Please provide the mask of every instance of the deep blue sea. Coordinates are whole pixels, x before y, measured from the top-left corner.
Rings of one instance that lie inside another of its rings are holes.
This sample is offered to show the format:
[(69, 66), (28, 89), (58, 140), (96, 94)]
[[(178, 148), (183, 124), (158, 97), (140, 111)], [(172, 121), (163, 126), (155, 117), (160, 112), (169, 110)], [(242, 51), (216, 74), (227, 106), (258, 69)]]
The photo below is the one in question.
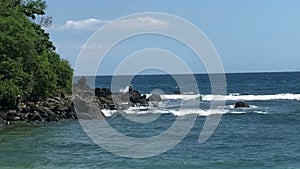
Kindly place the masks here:
[[(174, 76), (164, 75), (151, 75), (137, 76), (130, 82), (133, 88), (147, 95), (156, 90), (162, 92), (163, 102), (154, 109), (147, 107), (142, 108), (136, 107), (121, 112), (113, 111), (104, 111), (108, 118), (104, 121), (124, 136), (141, 139), (158, 136), (168, 130), (178, 118), (185, 119), (195, 116), (195, 122), (185, 138), (169, 150), (160, 154), (145, 158), (134, 158), (122, 157), (99, 146), (86, 134), (78, 121), (63, 121), (50, 123), (26, 124), (12, 124), (0, 129), (0, 168), (77, 168), (126, 169), (136, 168), (147, 169), (192, 169), (196, 168), (213, 169), (238, 169), (242, 168), (249, 169), (269, 168), (276, 169), (293, 169), (300, 168), (300, 72), (288, 72), (284, 73), (248, 73), (226, 74), (227, 90), (226, 101), (220, 122), (211, 137), (205, 143), (199, 143), (199, 135), (207, 118), (214, 116), (213, 111), (209, 111), (211, 101), (213, 97), (211, 93), (211, 84), (207, 74), (194, 75), (200, 93), (193, 90), (181, 92), (180, 87), (190, 88), (191, 83), (185, 83), (177, 84)], [(125, 146), (120, 152), (148, 154), (142, 147), (138, 153), (132, 150), (139, 144), (138, 139)], [(111, 87), (111, 76), (103, 76), (96, 79), (95, 87)], [(234, 109), (234, 103), (240, 100), (247, 102), (251, 107)], [(101, 137), (109, 136), (113, 141), (111, 145), (118, 144), (122, 140), (117, 140), (110, 134), (97, 135)], [(162, 148), (158, 145), (151, 147), (150, 151), (158, 151)], [(148, 120), (154, 117), (153, 121), (138, 122), (138, 120)], [(119, 91), (125, 90), (126, 86), (121, 85)], [(170, 143), (175, 135), (169, 135)], [(183, 79), (187, 75), (176, 75)], [(200, 102), (200, 107), (192, 104)], [(137, 122), (129, 120), (137, 118)], [(152, 145), (150, 141), (145, 147)], [(178, 133), (182, 132), (179, 127)], [(183, 104), (184, 109), (180, 109)], [(181, 124), (183, 129), (185, 124)]]

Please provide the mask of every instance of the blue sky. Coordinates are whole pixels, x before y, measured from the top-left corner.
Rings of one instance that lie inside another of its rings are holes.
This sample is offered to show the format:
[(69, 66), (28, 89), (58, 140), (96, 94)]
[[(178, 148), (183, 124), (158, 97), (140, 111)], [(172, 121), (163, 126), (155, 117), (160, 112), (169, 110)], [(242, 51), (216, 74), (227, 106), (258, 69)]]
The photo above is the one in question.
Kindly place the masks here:
[[(196, 26), (206, 34), (217, 50), (224, 66), (225, 72), (244, 72), (279, 71), (300, 71), (300, 55), (299, 51), (300, 45), (300, 1), (294, 0), (267, 0), (263, 1), (259, 0), (230, 0), (226, 1), (218, 0), (201, 1), (195, 0), (188, 1), (176, 0), (153, 0), (149, 1), (141, 0), (113, 0), (109, 1), (93, 0), (77, 1), (55, 0), (47, 0), (47, 15), (53, 17), (53, 22), (52, 27), (47, 28), (52, 40), (56, 46), (60, 55), (68, 60), (74, 66), (80, 51), (90, 36), (100, 27), (120, 17), (134, 13), (149, 12), (162, 12), (172, 14), (184, 18)], [(115, 67), (124, 58), (136, 50), (153, 47), (168, 50), (179, 56), (184, 60), (194, 73), (206, 72), (201, 63), (192, 58), (186, 59), (186, 56), (193, 55), (193, 53), (179, 43), (166, 38), (155, 36), (146, 36), (130, 39), (119, 45), (107, 55), (105, 64), (103, 74), (113, 74)]]

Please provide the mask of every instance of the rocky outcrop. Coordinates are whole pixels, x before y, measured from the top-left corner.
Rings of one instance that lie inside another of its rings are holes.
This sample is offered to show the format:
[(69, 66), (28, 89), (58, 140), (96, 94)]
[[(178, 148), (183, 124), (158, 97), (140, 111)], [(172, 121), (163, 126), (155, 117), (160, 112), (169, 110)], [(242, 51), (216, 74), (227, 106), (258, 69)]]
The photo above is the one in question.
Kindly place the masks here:
[(112, 93), (109, 89), (105, 88), (95, 88), (95, 96), (100, 97), (105, 97), (111, 95)]
[(85, 77), (81, 77), (78, 81), (77, 84), (73, 84), (73, 95), (69, 96), (62, 94), (56, 97), (52, 97), (31, 101), (22, 102), (21, 111), (17, 114), (15, 110), (0, 109), (0, 125), (5, 123), (9, 121), (16, 121), (39, 122), (46, 122), (57, 121), (65, 119), (94, 119), (105, 118), (105, 116), (102, 112), (103, 109), (120, 110), (127, 109), (131, 106), (147, 106), (149, 101), (152, 102), (157, 102), (161, 101), (160, 95), (156, 94), (151, 95), (148, 99), (145, 95), (141, 95), (137, 90), (133, 89), (127, 92), (123, 93), (120, 92), (116, 93), (112, 93), (110, 89), (102, 88), (91, 89), (87, 83)]
[(44, 122), (48, 122), (61, 120), (66, 119), (77, 119), (77, 117), (73, 108), (71, 97), (70, 96), (65, 98), (57, 97), (53, 97), (42, 100), (35, 103), (30, 101), (26, 102), (23, 102), (21, 106), (21, 111), (17, 114), (15, 110), (4, 110), (0, 111), (0, 120), (5, 122), (6, 121), (20, 121), (37, 122), (39, 121)]
[(2, 127), (5, 123), (6, 121), (3, 119), (2, 114), (0, 111), (0, 127)]
[(84, 85), (82, 81), (81, 84), (74, 84), (73, 87), (73, 101), (77, 116), (80, 119), (96, 119), (103, 118), (105, 117), (103, 113), (102, 114), (101, 109), (108, 108), (109, 106), (109, 102), (106, 98), (110, 96), (106, 94), (101, 94), (105, 91), (107, 92), (108, 91), (97, 88), (98, 89), (93, 90), (88, 87), (89, 86), (85, 84)]
[(76, 86), (80, 88), (81, 89), (85, 90), (89, 89), (88, 82), (87, 84), (86, 78), (87, 77), (83, 76), (79, 79), (78, 80)]
[(138, 91), (133, 89), (134, 90), (129, 91), (129, 96), (130, 102), (134, 104), (135, 105), (144, 105), (142, 106), (148, 105), (148, 103), (145, 96), (142, 96)]
[(85, 77), (81, 77), (78, 81), (78, 83), (73, 85), (73, 95), (75, 99), (74, 101), (76, 110), (85, 109), (80, 112), (89, 111), (89, 108), (97, 106), (96, 107), (101, 110), (102, 109), (110, 109), (112, 110), (117, 109), (121, 110), (129, 108), (131, 106), (147, 106), (149, 101), (153, 101), (157, 102), (161, 101), (161, 99), (160, 95), (156, 94), (151, 95), (149, 98), (146, 98), (146, 95), (141, 95), (138, 91), (134, 89), (130, 86), (129, 90), (126, 92), (117, 92), (113, 93), (110, 89), (104, 88), (100, 88), (90, 89), (86, 83), (86, 79)]
[(240, 108), (249, 107), (249, 104), (246, 103), (242, 101), (238, 101), (237, 103), (236, 101), (234, 108)]

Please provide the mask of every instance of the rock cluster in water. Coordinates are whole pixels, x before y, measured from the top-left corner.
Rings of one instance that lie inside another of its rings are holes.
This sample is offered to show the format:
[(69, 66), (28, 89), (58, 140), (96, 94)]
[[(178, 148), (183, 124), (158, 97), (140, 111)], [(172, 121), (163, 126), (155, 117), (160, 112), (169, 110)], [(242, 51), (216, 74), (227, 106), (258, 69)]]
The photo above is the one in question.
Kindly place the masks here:
[(63, 95), (55, 97), (51, 97), (41, 100), (33, 102), (34, 101), (27, 101), (22, 103), (20, 112), (18, 113), (14, 110), (0, 109), (0, 124), (12, 121), (42, 122), (58, 121), (65, 119), (92, 119), (105, 118), (105, 116), (101, 110), (106, 109), (115, 110), (126, 109), (132, 106), (147, 106), (149, 101), (161, 101), (160, 95), (154, 94), (148, 98), (144, 95), (142, 95), (136, 90), (132, 89), (124, 93), (112, 93), (110, 89), (102, 88), (91, 89), (87, 84), (85, 78), (83, 77), (77, 81), (79, 83), (73, 85), (73, 95), (67, 96)]
[(234, 108), (238, 108), (249, 107), (249, 103), (248, 105), (247, 103), (242, 101), (238, 101), (237, 103), (236, 101)]
[(147, 98), (147, 95), (142, 95), (136, 90), (131, 88), (126, 92), (117, 92), (113, 93), (111, 90), (104, 88), (98, 88), (92, 89), (88, 86), (82, 77), (77, 84), (73, 85), (74, 106), (76, 110), (79, 119), (89, 119), (102, 118), (106, 116), (101, 112), (102, 109), (119, 110), (124, 110), (130, 107), (135, 106), (148, 106), (150, 100), (152, 102), (157, 102), (161, 101), (160, 95), (154, 94)]

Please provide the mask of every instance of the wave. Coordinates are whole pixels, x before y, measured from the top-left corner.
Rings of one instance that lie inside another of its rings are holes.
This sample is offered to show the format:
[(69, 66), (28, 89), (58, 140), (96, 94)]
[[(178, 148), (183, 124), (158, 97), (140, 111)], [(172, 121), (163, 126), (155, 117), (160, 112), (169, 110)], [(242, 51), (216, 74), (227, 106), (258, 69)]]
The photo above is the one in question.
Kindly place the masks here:
[[(179, 110), (175, 108), (180, 105), (175, 104), (175, 106), (171, 107), (174, 103), (172, 103), (166, 107), (166, 103), (168, 103), (168, 100), (178, 99), (183, 100), (189, 100), (200, 99), (203, 101), (211, 101), (214, 99), (222, 97), (227, 100), (237, 101), (238, 100), (253, 101), (262, 100), (260, 101), (273, 100), (300, 100), (300, 94), (295, 94), (287, 93), (283, 94), (265, 95), (242, 95), (238, 93), (232, 93), (234, 94), (229, 94), (225, 96), (213, 95), (188, 94), (180, 95), (182, 94), (165, 94), (161, 95), (162, 99), (165, 100), (161, 105), (151, 106), (151, 103), (149, 104), (150, 106), (146, 107), (140, 106), (142, 107), (131, 107), (126, 110), (102, 110), (103, 114), (108, 117), (114, 116), (119, 114), (134, 115), (160, 114), (172, 114), (175, 116), (198, 115), (199, 116), (207, 116), (215, 114), (246, 114), (250, 113), (259, 114), (269, 114), (269, 110), (265, 108), (252, 105), (248, 108), (241, 108), (235, 109), (233, 104), (224, 106), (225, 110), (213, 110), (186, 108), (188, 109), (181, 109)], [(148, 97), (151, 94), (147, 94)]]
[(225, 114), (229, 112), (228, 110), (221, 111), (219, 110), (198, 110), (192, 109), (174, 110), (145, 110), (133, 109), (123, 110), (119, 112), (115, 110), (108, 110), (104, 109), (106, 110), (102, 110), (103, 114), (107, 117), (110, 117), (116, 114), (123, 114), (121, 113), (130, 114), (136, 114), (140, 115), (151, 114), (172, 114), (175, 116), (181, 116), (192, 115), (207, 116), (215, 114)]
[(138, 115), (157, 114), (172, 114), (175, 116), (185, 116), (189, 115), (208, 116), (218, 114), (244, 114), (248, 113), (263, 114), (268, 114), (267, 112), (261, 111), (253, 111), (249, 112), (241, 110), (237, 110), (233, 111), (231, 110), (223, 110), (223, 111), (215, 109), (206, 110), (196, 109), (192, 109), (172, 110), (157, 110), (147, 109), (149, 110), (144, 109), (140, 110), (137, 108), (133, 109), (131, 109), (119, 111), (115, 110), (102, 110), (102, 111), (106, 117), (111, 117), (114, 115), (119, 114), (134, 115)]
[(265, 95), (241, 95), (237, 93), (233, 93), (235, 94), (230, 94), (225, 96), (219, 95), (202, 95), (198, 94), (190, 95), (162, 95), (163, 100), (164, 99), (171, 100), (175, 100), (179, 99), (184, 100), (191, 100), (200, 99), (203, 101), (207, 101), (218, 100), (222, 99), (235, 101), (240, 100), (256, 101), (259, 100), (300, 100), (300, 94), (293, 94), (287, 93), (283, 94)]
[(112, 110), (104, 109), (100, 111), (106, 116), (104, 117), (111, 117), (113, 115), (118, 113), (117, 110)]
[(199, 99), (200, 97), (200, 95), (199, 94), (189, 95), (183, 95), (180, 94), (176, 95), (161, 95), (162, 99), (169, 100), (179, 100), (177, 99), (184, 100), (192, 100)]
[(129, 86), (125, 86), (125, 88), (120, 89), (119, 92), (124, 93), (128, 92), (129, 90)]
[(253, 105), (249, 105), (249, 108), (241, 108), (235, 108), (235, 105), (226, 105), (225, 108), (232, 109), (247, 109), (251, 108), (252, 109), (257, 109), (260, 107)]

